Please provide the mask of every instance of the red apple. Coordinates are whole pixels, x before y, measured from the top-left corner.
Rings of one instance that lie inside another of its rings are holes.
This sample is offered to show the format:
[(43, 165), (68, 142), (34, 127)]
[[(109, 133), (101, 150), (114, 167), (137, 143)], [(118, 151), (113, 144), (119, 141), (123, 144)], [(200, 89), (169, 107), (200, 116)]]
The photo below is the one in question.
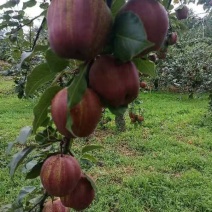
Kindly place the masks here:
[(62, 205), (62, 204), (59, 198), (58, 199), (51, 201), (53, 200), (48, 200), (44, 205), (43, 210), (42, 208), (42, 212), (70, 212), (70, 208), (68, 208)]
[(138, 72), (134, 63), (130, 62), (122, 63), (114, 58), (115, 57), (105, 55), (98, 58), (96, 60), (91, 67), (89, 73), (89, 84), (92, 89), (101, 97), (102, 101), (110, 106), (114, 107), (125, 106), (134, 100), (137, 96), (139, 92), (139, 77)]
[(130, 0), (121, 8), (120, 13), (126, 12), (130, 11), (136, 14), (141, 20), (144, 26), (147, 35), (147, 39), (151, 42), (154, 43), (154, 46), (147, 49), (143, 52), (141, 54), (143, 55), (149, 53), (150, 51), (154, 51), (159, 49), (165, 40), (169, 25), (168, 13), (167, 12), (163, 5), (158, 2), (160, 1), (154, 0)]
[(101, 117), (102, 110), (102, 106), (100, 101), (98, 97), (95, 93), (95, 92), (90, 89), (86, 89), (85, 93), (80, 102), (72, 108), (70, 110), (70, 115), (72, 119), (73, 124), (72, 125), (72, 132), (70, 132), (66, 129), (67, 115), (67, 97), (68, 93), (67, 88), (64, 88), (56, 94), (52, 101), (51, 106), (51, 112), (53, 120), (59, 132), (63, 135), (69, 138), (74, 137), (87, 137), (93, 132), (97, 125)]
[(110, 9), (106, 5), (105, 1), (101, 0), (52, 0), (50, 5), (48, 9), (47, 18), (47, 22), (49, 38), (50, 45), (54, 52), (60, 56), (60, 57), (77, 59), (82, 60), (89, 60), (94, 58), (103, 48), (108, 38), (108, 35), (110, 32), (112, 24), (112, 17)]
[(77, 160), (73, 157), (69, 155), (63, 155), (59, 154), (57, 155), (53, 155), (46, 159), (42, 166), (40, 174), (41, 181), (43, 186), (46, 190), (49, 195), (54, 196), (60, 196), (58, 197), (64, 196), (72, 192), (72, 191), (76, 186), (80, 178), (81, 174), (81, 169), (79, 164)]
[(187, 19), (189, 10), (187, 6), (185, 5), (181, 5), (174, 11), (176, 12), (176, 16), (178, 20)]
[(140, 88), (146, 88), (147, 84), (147, 83), (143, 81), (141, 82), (140, 83)]
[(143, 116), (138, 115), (137, 118), (138, 123), (139, 122), (143, 122), (144, 120)]
[(129, 117), (133, 119), (136, 117), (136, 113), (135, 115), (131, 110), (129, 113)]
[(168, 45), (172, 45), (176, 44), (178, 37), (177, 32), (173, 32), (168, 36), (167, 43), (168, 41)]
[(86, 177), (87, 176), (82, 175), (77, 185), (73, 191), (69, 195), (62, 197), (61, 196), (61, 201), (64, 206), (73, 208), (74, 209), (78, 211), (83, 210), (89, 206), (92, 202), (95, 196), (95, 192), (90, 182)]

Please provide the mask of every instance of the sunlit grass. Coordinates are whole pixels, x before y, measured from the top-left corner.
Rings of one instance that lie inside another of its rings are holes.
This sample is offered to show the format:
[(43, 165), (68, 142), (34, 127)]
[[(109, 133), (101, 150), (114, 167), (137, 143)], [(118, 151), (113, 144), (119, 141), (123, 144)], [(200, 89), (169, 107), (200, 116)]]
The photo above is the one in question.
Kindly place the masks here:
[[(73, 147), (76, 153), (86, 144), (100, 144), (106, 147), (93, 153), (99, 161), (87, 171), (93, 178), (96, 182), (98, 190), (96, 198), (93, 204), (87, 211), (92, 212), (112, 211), (123, 212), (142, 212), (147, 211), (160, 212), (172, 212), (211, 211), (212, 205), (212, 185), (211, 181), (212, 177), (212, 156), (211, 152), (212, 148), (212, 133), (211, 126), (204, 121), (204, 117), (207, 112), (208, 101), (206, 94), (200, 98), (189, 100), (183, 95), (180, 99), (178, 94), (155, 93), (141, 93), (139, 99), (143, 102), (136, 107), (138, 113), (138, 108), (140, 107), (145, 120), (141, 125), (136, 125), (131, 124), (127, 112), (126, 117), (127, 128), (126, 132), (117, 132), (114, 121), (108, 122), (103, 130), (99, 127), (91, 137), (86, 141), (83, 139), (79, 139), (74, 143)], [(7, 93), (7, 89), (11, 89), (12, 85), (11, 81), (2, 80), (0, 85), (0, 89), (5, 90), (0, 95), (0, 154), (1, 158), (0, 163), (1, 167), (0, 174), (0, 205), (9, 203), (14, 200), (22, 186), (26, 184), (30, 185), (31, 181), (25, 181), (24, 177), (19, 170), (13, 181), (9, 178), (7, 165), (12, 156), (6, 156), (5, 151), (7, 143), (14, 140), (23, 126), (31, 125), (33, 116), (32, 109), (34, 104), (33, 100), (19, 100), (13, 92)], [(114, 117), (106, 112), (106, 116)]]

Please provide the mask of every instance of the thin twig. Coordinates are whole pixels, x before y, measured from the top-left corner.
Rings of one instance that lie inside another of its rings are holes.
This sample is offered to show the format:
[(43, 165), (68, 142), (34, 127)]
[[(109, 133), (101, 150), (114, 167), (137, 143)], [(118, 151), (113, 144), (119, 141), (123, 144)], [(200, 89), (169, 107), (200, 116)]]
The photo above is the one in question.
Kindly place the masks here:
[(39, 28), (37, 32), (36, 37), (33, 43), (32, 50), (34, 50), (34, 46), (35, 47), (40, 34), (43, 28), (43, 26), (46, 21), (46, 17), (44, 17)]

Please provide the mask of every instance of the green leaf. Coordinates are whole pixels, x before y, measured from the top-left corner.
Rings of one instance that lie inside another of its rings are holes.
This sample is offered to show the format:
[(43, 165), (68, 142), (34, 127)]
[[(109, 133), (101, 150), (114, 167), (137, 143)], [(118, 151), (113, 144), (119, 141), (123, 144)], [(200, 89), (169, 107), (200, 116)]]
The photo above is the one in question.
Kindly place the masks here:
[(42, 167), (43, 163), (44, 162), (39, 162), (41, 163), (37, 163), (28, 173), (27, 172), (26, 179), (33, 179), (39, 176), (40, 175), (40, 171)]
[(122, 6), (126, 3), (125, 0), (113, 0), (112, 7), (111, 6), (111, 11), (114, 17), (115, 17), (118, 12)]
[(4, 28), (8, 27), (7, 23), (6, 22), (2, 22), (0, 26), (0, 30), (4, 29)]
[(117, 108), (109, 107), (108, 108), (112, 114), (113, 113), (115, 115), (121, 115), (125, 113), (128, 107), (126, 106), (122, 106)]
[(134, 58), (133, 61), (139, 71), (140, 72), (146, 74), (147, 74), (152, 77), (156, 77), (157, 75), (156, 71), (156, 67), (155, 63), (149, 60), (138, 58)]
[(32, 133), (32, 128), (28, 126), (24, 127), (23, 127), (20, 132), (18, 137), (16, 138), (16, 142), (17, 142), (21, 144), (26, 144), (27, 139)]
[(38, 89), (43, 85), (48, 82), (54, 79), (56, 73), (52, 72), (49, 68), (48, 64), (46, 62), (35, 67), (29, 75), (28, 74), (27, 81), (25, 91), (27, 97), (29, 97), (29, 95), (31, 95)]
[(47, 88), (40, 98), (39, 102), (38, 103), (34, 108), (33, 111), (34, 115), (33, 126), (33, 133), (37, 133), (36, 132), (38, 128), (38, 127), (42, 126), (43, 122), (45, 122), (45, 121), (47, 117), (48, 111), (48, 107), (50, 106), (51, 102), (51, 101), (55, 95), (60, 89), (61, 91), (61, 87), (57, 86), (54, 86), (52, 87)]
[(23, 3), (23, 7), (22, 10), (25, 10), (26, 8), (35, 6), (37, 2), (35, 1), (37, 0), (30, 0), (28, 1)]
[(13, 19), (15, 19), (19, 20), (23, 18), (23, 15), (21, 14), (16, 15), (12, 16)]
[(132, 58), (151, 46), (153, 46), (153, 43), (149, 42), (147, 39), (147, 37), (143, 24), (140, 19), (137, 15), (131, 12), (123, 12), (116, 17), (114, 25), (114, 32), (113, 30), (114, 36), (113, 45), (115, 58), (116, 57), (123, 61), (128, 61), (132, 59)]
[(1, 5), (0, 6), (0, 10), (4, 9), (5, 8), (10, 8), (15, 6), (16, 4), (16, 2), (14, 1), (7, 1), (5, 4)]
[(40, 52), (38, 51), (45, 52), (46, 52), (49, 47), (46, 45), (36, 45), (34, 49), (34, 52)]
[(38, 162), (37, 160), (32, 160), (34, 159), (30, 160), (29, 162), (25, 163), (24, 167), (22, 169), (22, 173), (26, 173), (30, 171)]
[(83, 154), (90, 151), (98, 149), (100, 149), (105, 148), (103, 146), (99, 145), (86, 145), (84, 148), (83, 146), (82, 153)]
[(82, 155), (81, 159), (87, 160), (93, 163), (96, 163), (97, 161), (97, 160), (93, 155), (86, 153)]
[(37, 187), (31, 186), (25, 186), (27, 187), (23, 187), (20, 191), (16, 201), (20, 204), (25, 197), (29, 194), (33, 192), (36, 188)]
[(42, 9), (46, 9), (44, 10), (48, 9), (49, 5), (49, 3), (42, 3), (38, 6)]
[[(79, 69), (80, 70), (78, 75), (76, 75), (71, 84), (68, 88), (68, 108), (72, 108), (73, 107), (80, 102), (86, 90), (87, 86), (86, 76), (87, 68), (88, 68), (87, 65), (84, 64), (80, 66)], [(71, 117), (69, 114), (69, 110), (68, 110), (66, 128), (71, 132), (72, 132), (71, 128), (72, 126), (72, 122)]]
[(12, 178), (16, 170), (21, 163), (26, 157), (35, 147), (34, 146), (31, 146), (27, 147), (22, 150), (14, 155), (9, 165), (10, 175)]
[(12, 148), (16, 142), (9, 142), (6, 150), (6, 155), (9, 155), (11, 151)]
[(44, 196), (42, 195), (38, 195), (40, 196), (37, 196), (29, 200), (29, 204), (30, 203), (34, 205), (37, 205), (38, 204), (43, 200)]
[(45, 57), (51, 71), (54, 72), (60, 72), (66, 68), (68, 66), (69, 62), (67, 59), (64, 59), (59, 57), (50, 49), (49, 48), (46, 52), (46, 56)]

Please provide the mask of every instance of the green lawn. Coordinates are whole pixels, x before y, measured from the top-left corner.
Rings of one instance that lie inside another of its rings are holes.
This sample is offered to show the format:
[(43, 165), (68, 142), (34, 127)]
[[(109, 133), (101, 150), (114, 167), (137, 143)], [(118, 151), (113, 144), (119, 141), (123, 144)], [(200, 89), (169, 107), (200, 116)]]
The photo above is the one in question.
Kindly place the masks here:
[[(188, 100), (186, 96), (179, 98), (179, 94), (171, 94), (153, 93), (141, 93), (139, 98), (142, 102), (139, 107), (142, 108), (145, 121), (140, 125), (136, 126), (130, 123), (128, 115), (126, 113), (127, 131), (120, 133), (116, 131), (115, 125), (114, 121), (107, 123), (104, 130), (98, 128), (94, 134), (86, 141), (83, 139), (79, 139), (74, 143), (73, 147), (77, 154), (79, 149), (86, 144), (101, 144), (106, 148), (95, 152), (98, 162), (89, 169), (87, 173), (94, 177), (98, 188), (98, 192), (95, 201), (87, 211), (91, 212), (143, 212), (141, 211), (162, 212), (208, 212), (212, 210), (212, 117), (204, 117), (207, 112), (208, 103), (207, 96), (191, 100)], [(11, 80), (8, 81), (4, 78), (0, 78), (0, 153), (1, 157), (0, 164), (0, 205), (9, 203), (16, 197), (20, 189), (24, 185), (29, 185), (33, 182), (26, 181), (21, 173), (20, 168), (12, 182), (9, 177), (7, 165), (12, 156), (6, 156), (5, 152), (8, 142), (14, 141), (22, 126), (31, 125), (33, 116), (32, 109), (35, 100), (19, 100), (12, 91), (13, 85)], [(39, 183), (39, 179), (33, 183)]]

